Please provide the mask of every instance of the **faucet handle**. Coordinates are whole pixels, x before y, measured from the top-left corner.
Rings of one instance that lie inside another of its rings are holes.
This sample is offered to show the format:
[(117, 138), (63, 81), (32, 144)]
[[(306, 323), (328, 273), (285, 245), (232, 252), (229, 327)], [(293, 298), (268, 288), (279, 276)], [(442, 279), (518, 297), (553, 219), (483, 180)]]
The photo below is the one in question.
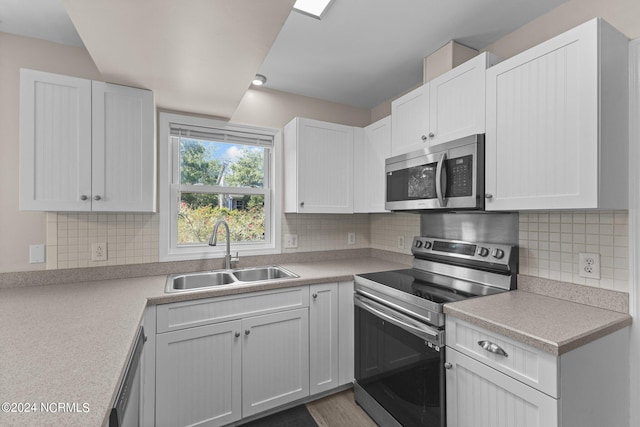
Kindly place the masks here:
[(231, 256), (230, 261), (230, 263), (238, 263), (240, 260), (238, 251), (237, 250), (235, 256)]

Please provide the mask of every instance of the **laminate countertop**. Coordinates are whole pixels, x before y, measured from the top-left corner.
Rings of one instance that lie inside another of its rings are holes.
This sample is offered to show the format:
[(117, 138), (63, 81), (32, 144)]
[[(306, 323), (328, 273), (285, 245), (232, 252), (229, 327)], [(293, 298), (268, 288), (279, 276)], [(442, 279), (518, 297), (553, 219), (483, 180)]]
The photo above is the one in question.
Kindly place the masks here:
[(630, 315), (524, 291), (517, 290), (479, 298), (470, 299), (445, 305), (444, 309), (445, 315), (455, 317), (555, 355), (560, 355), (632, 324), (632, 319)]
[(358, 273), (407, 268), (406, 265), (389, 262), (376, 258), (359, 258), (298, 264), (280, 264), (285, 268), (297, 274), (299, 278), (230, 286), (218, 289), (168, 294), (164, 292), (166, 276), (160, 276), (41, 286), (28, 286), (0, 289), (0, 406), (0, 426), (99, 426), (108, 424), (108, 414), (113, 403), (146, 306), (171, 302), (317, 283), (349, 280)]

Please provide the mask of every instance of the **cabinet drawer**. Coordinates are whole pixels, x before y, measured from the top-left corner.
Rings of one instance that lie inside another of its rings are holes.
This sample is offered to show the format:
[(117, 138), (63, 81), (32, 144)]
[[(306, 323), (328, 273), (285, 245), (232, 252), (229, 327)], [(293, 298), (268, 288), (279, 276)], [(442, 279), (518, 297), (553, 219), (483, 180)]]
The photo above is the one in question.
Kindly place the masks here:
[(157, 333), (172, 331), (246, 317), (302, 307), (309, 307), (309, 293), (308, 286), (302, 286), (269, 291), (241, 294), (161, 305), (157, 309)]
[[(555, 356), (527, 345), (455, 318), (449, 316), (446, 321), (447, 345), (481, 362), (555, 398), (559, 398), (558, 381), (558, 360)], [(495, 344), (505, 351), (506, 356), (494, 353), (484, 349), (479, 343), (485, 341)]]

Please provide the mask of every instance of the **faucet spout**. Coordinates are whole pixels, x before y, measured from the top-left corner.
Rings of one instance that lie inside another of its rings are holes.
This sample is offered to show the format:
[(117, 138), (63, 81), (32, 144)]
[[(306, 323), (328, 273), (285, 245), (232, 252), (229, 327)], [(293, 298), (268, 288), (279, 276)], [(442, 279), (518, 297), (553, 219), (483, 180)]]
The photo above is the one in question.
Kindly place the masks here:
[(209, 246), (217, 246), (217, 235), (220, 224), (224, 226), (226, 235), (226, 244), (225, 267), (227, 270), (231, 269), (231, 265), (232, 257), (231, 259), (230, 240), (230, 232), (229, 227), (226, 221), (222, 220), (218, 220), (215, 224), (209, 241)]

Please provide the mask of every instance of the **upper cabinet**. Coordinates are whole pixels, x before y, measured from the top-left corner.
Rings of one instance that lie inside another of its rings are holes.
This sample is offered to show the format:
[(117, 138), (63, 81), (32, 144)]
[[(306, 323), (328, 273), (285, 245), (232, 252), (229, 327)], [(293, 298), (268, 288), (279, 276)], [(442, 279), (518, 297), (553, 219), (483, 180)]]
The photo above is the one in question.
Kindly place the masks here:
[(286, 213), (353, 213), (353, 166), (354, 144), (354, 127), (303, 118), (295, 118), (284, 127), (284, 205)]
[(487, 70), (486, 189), (486, 210), (609, 208), (624, 209), (628, 205), (628, 39), (603, 21), (594, 19), (505, 61)]
[(22, 69), (20, 84), (20, 209), (44, 211), (95, 211), (154, 212), (156, 207), (156, 171), (155, 108), (153, 95), (150, 91), (26, 69)]
[(355, 138), (354, 157), (354, 212), (359, 213), (387, 212), (385, 208), (385, 191), (386, 187), (385, 164), (386, 158), (391, 157), (391, 117), (388, 116), (364, 128), (362, 136)]
[(485, 81), (486, 69), (499, 61), (497, 57), (489, 53), (485, 52), (406, 94), (392, 102), (392, 155), (397, 155), (471, 135), (485, 132)]

